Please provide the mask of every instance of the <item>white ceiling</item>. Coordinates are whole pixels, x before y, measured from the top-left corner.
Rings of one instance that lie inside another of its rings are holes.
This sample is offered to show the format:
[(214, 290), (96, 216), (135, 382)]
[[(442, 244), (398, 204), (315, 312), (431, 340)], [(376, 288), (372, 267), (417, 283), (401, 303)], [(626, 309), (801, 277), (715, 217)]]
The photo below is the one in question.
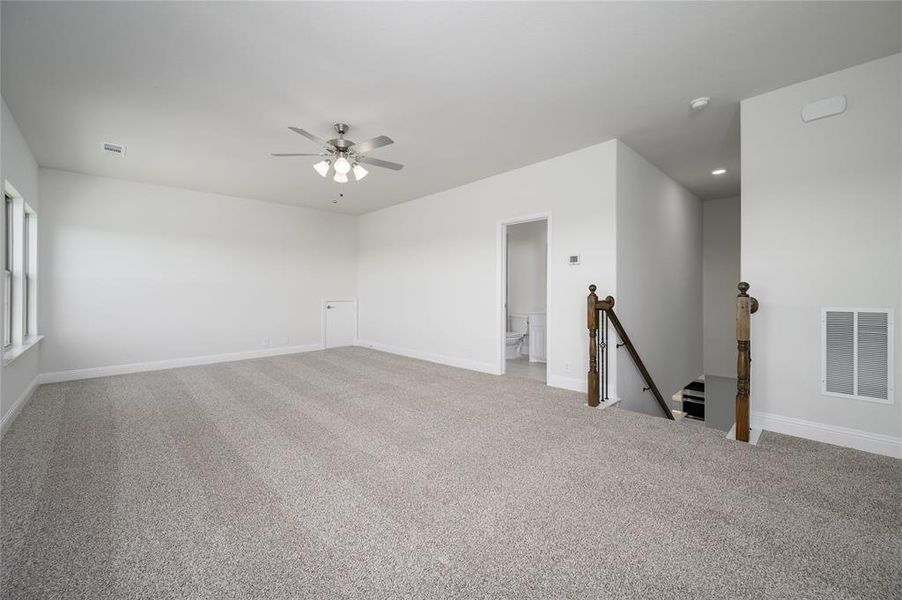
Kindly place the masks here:
[[(770, 90), (900, 51), (900, 3), (361, 3), (2, 3), (2, 93), (41, 166), (359, 214), (435, 192), (618, 137), (704, 199), (735, 195), (739, 189), (739, 101)], [(271, 158), (269, 152), (315, 152), (316, 146), (285, 128), (291, 124), (328, 138), (333, 121), (350, 123), (350, 138), (358, 141), (385, 133), (396, 141), (371, 156), (406, 164), (401, 172), (373, 168), (364, 182), (347, 184), (341, 204), (333, 205), (338, 185), (315, 174), (308, 158)], [(128, 156), (121, 160), (100, 153), (102, 141), (126, 144)], [(688, 101), (703, 94), (713, 98), (709, 109), (691, 114)], [(711, 169), (728, 167), (727, 176), (711, 177)]]

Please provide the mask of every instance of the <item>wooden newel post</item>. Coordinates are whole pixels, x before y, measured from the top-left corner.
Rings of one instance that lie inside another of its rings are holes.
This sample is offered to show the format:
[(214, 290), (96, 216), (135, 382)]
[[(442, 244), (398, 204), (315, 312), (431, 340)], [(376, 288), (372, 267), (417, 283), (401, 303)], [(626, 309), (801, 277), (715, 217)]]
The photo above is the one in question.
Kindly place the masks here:
[(589, 407), (598, 407), (600, 400), (599, 372), (598, 353), (598, 334), (599, 326), (598, 317), (599, 313), (597, 305), (598, 299), (595, 293), (597, 287), (593, 284), (589, 286), (590, 292), (587, 299), (587, 324), (589, 332), (589, 362), (587, 388), (587, 402)]
[(750, 286), (745, 281), (738, 284), (739, 293), (736, 300), (736, 334), (738, 354), (737, 361), (737, 384), (735, 430), (735, 440), (749, 442), (749, 407), (750, 385), (750, 315), (757, 310), (758, 306), (757, 300), (748, 296), (747, 292)]

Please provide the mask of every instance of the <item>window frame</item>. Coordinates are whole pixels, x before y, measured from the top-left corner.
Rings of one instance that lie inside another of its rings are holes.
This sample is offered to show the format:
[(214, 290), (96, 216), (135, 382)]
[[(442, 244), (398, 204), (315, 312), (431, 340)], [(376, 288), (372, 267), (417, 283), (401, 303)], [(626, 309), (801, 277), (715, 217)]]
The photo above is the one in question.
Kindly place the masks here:
[(23, 258), (22, 271), (23, 315), (22, 330), (24, 339), (26, 340), (36, 335), (36, 306), (37, 302), (35, 270), (36, 264), (35, 256), (36, 250), (36, 214), (26, 202), (24, 206), (22, 230), (23, 241), (22, 248)]
[(4, 247), (4, 280), (3, 303), (3, 340), (2, 349), (9, 349), (13, 344), (13, 301), (15, 288), (13, 274), (15, 237), (14, 232), (14, 197), (4, 190), (4, 230), (5, 234)]
[(4, 181), (3, 241), (4, 265), (3, 299), (2, 344), (3, 365), (7, 364), (26, 351), (40, 340), (42, 336), (38, 335), (37, 304), (37, 280), (38, 224), (37, 213), (14, 188), (9, 182)]

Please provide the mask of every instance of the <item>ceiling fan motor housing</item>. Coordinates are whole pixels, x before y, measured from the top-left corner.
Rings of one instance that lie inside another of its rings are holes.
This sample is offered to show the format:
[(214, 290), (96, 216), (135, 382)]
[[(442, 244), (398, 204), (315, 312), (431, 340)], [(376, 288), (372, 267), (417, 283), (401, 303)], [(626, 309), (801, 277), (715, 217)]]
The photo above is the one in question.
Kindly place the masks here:
[(328, 140), (328, 143), (333, 146), (337, 149), (342, 152), (347, 152), (354, 144), (354, 142), (347, 140), (343, 138), (336, 138), (334, 139)]
[(350, 127), (344, 123), (337, 123), (333, 125), (338, 134), (338, 138), (332, 139), (327, 142), (341, 151), (346, 151), (350, 149), (350, 147), (354, 145), (353, 141), (345, 140), (343, 136), (346, 134)]

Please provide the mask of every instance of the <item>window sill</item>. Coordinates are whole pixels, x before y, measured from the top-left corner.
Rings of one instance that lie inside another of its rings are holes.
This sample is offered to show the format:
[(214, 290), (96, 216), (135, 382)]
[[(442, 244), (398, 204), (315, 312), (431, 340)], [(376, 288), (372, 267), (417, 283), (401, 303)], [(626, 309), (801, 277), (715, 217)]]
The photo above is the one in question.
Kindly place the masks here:
[(6, 367), (39, 343), (44, 337), (43, 335), (37, 335), (25, 339), (22, 344), (14, 345), (8, 347), (3, 351), (2, 366)]

